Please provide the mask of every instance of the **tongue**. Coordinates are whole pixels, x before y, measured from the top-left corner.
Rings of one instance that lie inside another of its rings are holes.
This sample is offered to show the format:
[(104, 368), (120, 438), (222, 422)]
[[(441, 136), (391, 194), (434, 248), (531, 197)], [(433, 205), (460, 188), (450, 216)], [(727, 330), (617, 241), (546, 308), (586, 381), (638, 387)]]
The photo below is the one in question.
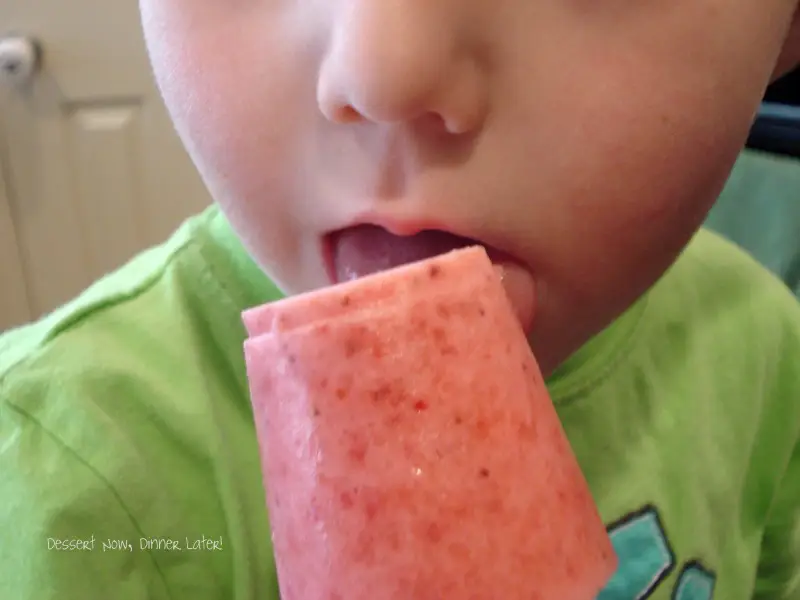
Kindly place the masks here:
[[(358, 278), (405, 264), (422, 260), (477, 243), (473, 240), (444, 232), (432, 230), (424, 231), (412, 236), (397, 236), (380, 227), (369, 225), (364, 225), (345, 230), (335, 235), (332, 241), (333, 261), (337, 281), (341, 282)], [(502, 261), (496, 267), (501, 275), (506, 292), (524, 330), (529, 333), (532, 324), (535, 306), (535, 294), (534, 283), (528, 271), (514, 262)]]
[(340, 232), (333, 240), (333, 260), (337, 281), (351, 280), (398, 266), (430, 258), (460, 248), (475, 244), (474, 241), (441, 231), (424, 231), (411, 236), (397, 236), (380, 227), (369, 225), (363, 225)]

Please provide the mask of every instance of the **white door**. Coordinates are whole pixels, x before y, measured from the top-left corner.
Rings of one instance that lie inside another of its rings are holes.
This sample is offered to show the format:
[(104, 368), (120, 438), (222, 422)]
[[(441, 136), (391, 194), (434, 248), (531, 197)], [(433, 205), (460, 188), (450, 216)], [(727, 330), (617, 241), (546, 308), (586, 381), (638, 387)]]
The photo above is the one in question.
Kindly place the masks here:
[(27, 295), (27, 288), (22, 268), (17, 237), (11, 214), (8, 194), (1, 162), (0, 163), (0, 331), (15, 324), (26, 322), (31, 318), (30, 305)]
[(0, 330), (44, 314), (76, 295), (94, 280), (117, 267), (144, 248), (163, 240), (182, 220), (206, 207), (211, 200), (172, 128), (152, 79), (138, 19), (137, 0), (0, 0), (0, 34), (23, 34), (37, 40), (42, 50), (42, 67), (27, 87), (0, 86), (0, 167), (6, 182), (0, 188)]

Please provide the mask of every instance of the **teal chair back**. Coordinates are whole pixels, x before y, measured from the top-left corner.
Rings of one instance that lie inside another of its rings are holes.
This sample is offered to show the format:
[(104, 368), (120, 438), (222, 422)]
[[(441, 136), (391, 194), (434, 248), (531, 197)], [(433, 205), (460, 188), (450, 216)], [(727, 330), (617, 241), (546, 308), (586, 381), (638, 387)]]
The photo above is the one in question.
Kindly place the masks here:
[(740, 157), (722, 193), (707, 218), (706, 226), (741, 246), (768, 268), (778, 275), (800, 298), (800, 159), (761, 151), (745, 150)]

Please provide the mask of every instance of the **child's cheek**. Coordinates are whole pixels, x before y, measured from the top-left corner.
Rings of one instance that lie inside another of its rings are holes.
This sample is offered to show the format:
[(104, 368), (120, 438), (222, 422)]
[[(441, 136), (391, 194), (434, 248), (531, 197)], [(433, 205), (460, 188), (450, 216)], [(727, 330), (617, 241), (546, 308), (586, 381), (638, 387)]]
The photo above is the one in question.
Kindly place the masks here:
[(312, 125), (301, 116), (310, 114), (308, 104), (314, 102), (314, 78), (309, 75), (311, 62), (299, 52), (287, 54), (298, 32), (286, 31), (286, 21), (268, 1), (248, 10), (223, 7), (230, 3), (175, 0), (160, 2), (144, 0), (142, 7), (145, 30), (157, 82), (179, 134), (215, 198), (222, 203), (259, 203), (259, 211), (271, 212), (267, 199), (291, 195), (286, 177), (292, 170), (284, 168), (300, 151), (299, 144), (303, 137), (302, 127)]
[[(304, 280), (318, 278), (318, 257), (309, 258), (310, 249), (301, 245), (296, 219), (292, 218), (296, 198), (303, 196), (305, 179), (296, 177), (305, 155), (301, 145), (316, 124), (308, 116), (315, 107), (315, 81), (312, 52), (296, 43), (300, 35), (277, 10), (286, 3), (241, 1), (141, 0), (143, 24), (156, 79), (177, 131), (215, 200), (219, 203), (253, 256), (264, 266), (280, 263), (302, 281), (296, 285), (310, 287)], [(304, 269), (314, 270), (315, 275), (306, 275)]]

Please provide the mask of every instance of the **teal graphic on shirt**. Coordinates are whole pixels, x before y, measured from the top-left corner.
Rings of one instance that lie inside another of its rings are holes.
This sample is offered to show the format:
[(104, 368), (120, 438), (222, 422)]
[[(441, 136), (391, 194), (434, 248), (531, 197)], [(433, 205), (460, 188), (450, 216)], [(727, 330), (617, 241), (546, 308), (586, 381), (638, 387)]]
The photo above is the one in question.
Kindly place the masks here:
[(713, 593), (715, 581), (714, 575), (705, 569), (699, 563), (693, 562), (686, 565), (680, 576), (673, 595), (674, 600), (708, 600), (713, 597)]
[[(609, 534), (619, 561), (618, 570), (596, 600), (642, 600), (649, 597), (675, 569), (676, 560), (657, 510), (648, 505), (622, 519), (609, 527)], [(684, 565), (673, 592), (673, 600), (712, 600), (715, 578), (711, 572), (705, 569), (695, 560)]]

